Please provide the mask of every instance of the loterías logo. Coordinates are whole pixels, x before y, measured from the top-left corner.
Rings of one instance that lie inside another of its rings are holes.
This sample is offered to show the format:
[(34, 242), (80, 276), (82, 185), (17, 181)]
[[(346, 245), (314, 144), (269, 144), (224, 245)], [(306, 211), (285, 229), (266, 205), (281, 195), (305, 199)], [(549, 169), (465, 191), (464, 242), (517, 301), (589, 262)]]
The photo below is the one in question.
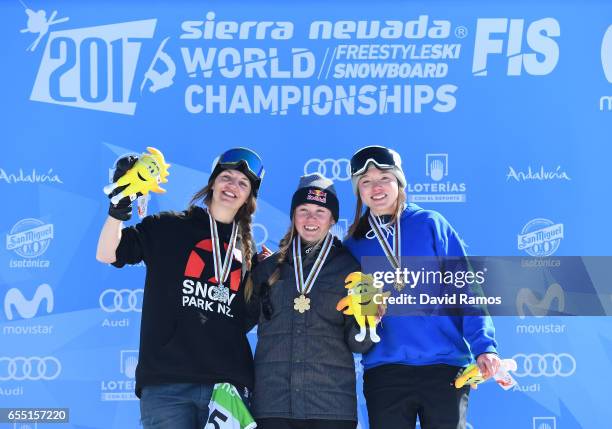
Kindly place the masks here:
[[(147, 19), (142, 20), (89, 27), (57, 30), (49, 33), (33, 88), (29, 100), (129, 115), (135, 114), (134, 88), (137, 83), (141, 93), (149, 81), (148, 90), (154, 92), (172, 85), (175, 71), (174, 63), (163, 50), (168, 37), (160, 44), (149, 68), (140, 82), (136, 73), (143, 42), (153, 38), (158, 19)], [(21, 32), (39, 34), (36, 39), (27, 49), (33, 53), (49, 30), (49, 26), (68, 21), (68, 17), (56, 19), (57, 11), (53, 11), (48, 20), (44, 10), (34, 11), (25, 9), (28, 16), (27, 27)], [(160, 73), (152, 67), (159, 61), (164, 62), (166, 71)]]

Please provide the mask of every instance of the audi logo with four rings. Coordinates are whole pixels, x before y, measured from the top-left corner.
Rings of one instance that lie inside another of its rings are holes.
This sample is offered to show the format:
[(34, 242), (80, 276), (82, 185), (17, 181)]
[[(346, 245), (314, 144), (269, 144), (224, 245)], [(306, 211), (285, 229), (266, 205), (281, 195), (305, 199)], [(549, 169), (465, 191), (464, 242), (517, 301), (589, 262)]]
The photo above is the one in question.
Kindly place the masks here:
[(56, 358), (51, 356), (43, 357), (31, 356), (33, 357), (0, 357), (0, 381), (7, 381), (12, 380), (19, 381), (28, 380), (32, 381), (43, 380), (53, 380), (57, 378), (61, 371), (61, 362)]
[(106, 289), (100, 296), (99, 303), (102, 310), (109, 313), (116, 312), (142, 312), (142, 297), (144, 293), (144, 289), (137, 289), (133, 290), (129, 289), (122, 289), (118, 290), (114, 289)]
[(338, 181), (347, 181), (351, 179), (351, 173), (350, 160), (345, 158), (339, 159), (333, 159), (329, 158), (325, 159), (315, 159), (317, 158), (308, 160), (304, 166), (304, 174), (309, 174), (318, 173), (330, 179)]
[(517, 371), (512, 373), (518, 377), (553, 377), (557, 376), (562, 377), (568, 377), (574, 374), (576, 370), (576, 360), (571, 354), (565, 353), (556, 354), (550, 353), (545, 354), (516, 354), (513, 358), (517, 363)]

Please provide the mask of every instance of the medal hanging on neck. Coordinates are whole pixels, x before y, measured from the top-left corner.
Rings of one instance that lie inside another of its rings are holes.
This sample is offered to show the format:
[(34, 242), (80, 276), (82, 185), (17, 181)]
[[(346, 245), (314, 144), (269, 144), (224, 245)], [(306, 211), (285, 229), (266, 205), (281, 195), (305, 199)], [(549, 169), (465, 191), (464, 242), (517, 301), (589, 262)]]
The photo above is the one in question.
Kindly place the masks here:
[[(399, 219), (396, 219), (394, 227), (393, 238), (393, 248), (391, 248), (386, 238), (383, 234), (382, 229), (377, 220), (370, 212), (368, 219), (369, 223), (387, 258), (395, 270), (401, 270), (401, 229)], [(394, 287), (399, 293), (406, 286), (399, 281), (395, 283)]]
[(225, 303), (229, 303), (229, 288), (223, 285), (227, 281), (231, 269), (231, 265), (236, 244), (238, 232), (238, 228), (235, 222), (232, 222), (232, 230), (229, 241), (224, 260), (221, 257), (221, 245), (216, 222), (209, 210), (209, 216), (211, 235), (213, 260), (214, 264), (215, 279), (217, 280), (218, 284), (217, 288), (220, 301)]
[(310, 298), (306, 297), (312, 288), (317, 277), (322, 268), (332, 246), (333, 237), (329, 232), (323, 243), (319, 254), (316, 259), (306, 280), (304, 282), (301, 251), (301, 239), (299, 235), (293, 240), (293, 254), (294, 270), (297, 289), (300, 296), (294, 299), (294, 309), (299, 312), (302, 313), (310, 309)]

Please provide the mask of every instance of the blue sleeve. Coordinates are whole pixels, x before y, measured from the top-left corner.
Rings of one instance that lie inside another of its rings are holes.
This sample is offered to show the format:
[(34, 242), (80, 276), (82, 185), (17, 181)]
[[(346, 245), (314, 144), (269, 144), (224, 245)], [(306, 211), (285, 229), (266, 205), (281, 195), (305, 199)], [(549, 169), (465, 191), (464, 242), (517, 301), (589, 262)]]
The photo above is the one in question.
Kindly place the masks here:
[[(463, 316), (463, 333), (465, 338), (470, 346), (472, 353), (475, 357), (483, 353), (497, 353), (497, 343), (495, 340), (495, 330), (492, 318), (487, 314), (483, 314), (481, 307), (475, 309), (476, 315)], [(457, 233), (445, 219), (441, 218), (436, 224), (439, 228), (438, 235), (439, 256), (451, 256), (465, 258), (466, 264), (466, 268), (470, 268), (464, 244)]]

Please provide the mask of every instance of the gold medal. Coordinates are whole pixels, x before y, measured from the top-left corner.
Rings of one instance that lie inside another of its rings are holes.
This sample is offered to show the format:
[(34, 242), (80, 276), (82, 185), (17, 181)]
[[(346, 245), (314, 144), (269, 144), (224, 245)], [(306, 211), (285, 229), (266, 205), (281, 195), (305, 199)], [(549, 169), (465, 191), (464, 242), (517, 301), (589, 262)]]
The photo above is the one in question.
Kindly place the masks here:
[(304, 313), (306, 311), (310, 310), (310, 298), (306, 297), (303, 293), (300, 296), (294, 299), (294, 309), (300, 313)]
[(301, 255), (301, 239), (299, 235), (293, 240), (293, 253), (294, 271), (297, 290), (300, 296), (294, 299), (294, 309), (302, 314), (306, 311), (310, 309), (310, 298), (306, 297), (312, 288), (318, 276), (331, 249), (333, 241), (332, 235), (328, 232), (327, 236), (323, 242), (321, 250), (314, 263), (308, 276), (305, 281), (304, 279)]

